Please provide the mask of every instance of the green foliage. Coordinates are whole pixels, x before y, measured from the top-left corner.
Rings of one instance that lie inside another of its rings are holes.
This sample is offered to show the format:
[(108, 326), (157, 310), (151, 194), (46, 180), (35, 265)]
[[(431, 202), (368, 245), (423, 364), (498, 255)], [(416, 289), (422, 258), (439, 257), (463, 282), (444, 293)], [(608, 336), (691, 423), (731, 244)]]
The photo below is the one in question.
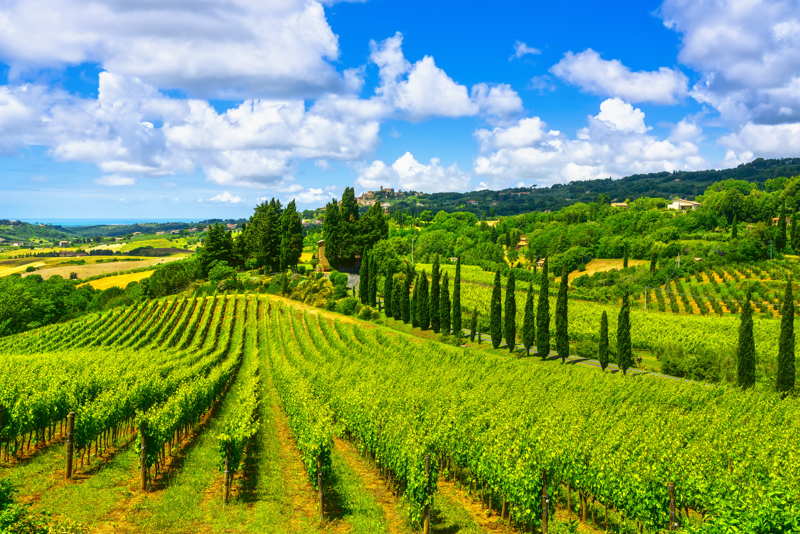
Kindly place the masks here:
[(426, 273), (422, 272), (419, 276), (415, 285), (419, 287), (419, 292), (416, 294), (415, 299), (416, 314), (419, 328), (424, 330), (429, 328), (430, 324), (430, 312), (429, 289), (428, 281)]
[(211, 265), (208, 274), (208, 280), (215, 283), (231, 278), (236, 277), (236, 270), (231, 267), (224, 261), (218, 261)]
[(360, 302), (365, 305), (369, 303), (369, 276), (370, 272), (369, 265), (369, 256), (367, 251), (365, 250), (361, 257), (359, 272), (359, 279), (358, 294)]
[(359, 305), (358, 300), (353, 297), (345, 297), (345, 298), (338, 300), (336, 304), (336, 311), (345, 315), (351, 315), (355, 314), (357, 310)]
[(516, 287), (514, 270), (509, 271), (506, 290), (504, 309), (504, 316), (505, 320), (504, 327), (504, 336), (510, 352), (513, 352), (516, 348)]
[(563, 269), (557, 297), (555, 316), (556, 330), (556, 350), (563, 364), (569, 355), (568, 317), (568, 288), (569, 282), (567, 269)]
[(479, 314), (477, 310), (473, 309), (471, 316), (470, 323), (470, 332), (469, 336), (470, 342), (474, 342), (477, 333)]
[(441, 285), (438, 306), (438, 314), (440, 321), (440, 330), (442, 334), (446, 336), (452, 333), (455, 335), (455, 330), (451, 331), (450, 302), (449, 285), (448, 274), (444, 272)]
[(550, 351), (550, 327), (549, 294), (548, 263), (547, 258), (545, 258), (540, 277), (540, 284), (536, 315), (536, 343), (538, 355), (544, 358), (548, 356)]
[(490, 304), (490, 335), (493, 347), (495, 349), (499, 347), (502, 341), (502, 311), (501, 276), (499, 270), (495, 274), (493, 287)]
[(224, 262), (229, 265), (235, 263), (233, 253), (233, 240), (231, 234), (223, 224), (213, 224), (209, 228), (202, 247), (197, 254), (201, 276), (206, 277), (212, 266), (219, 262)]
[(456, 262), (455, 274), (453, 287), (452, 306), (451, 320), (452, 324), (452, 331), (456, 338), (460, 338), (462, 335), (462, 317), (461, 294), (461, 260), (459, 256)]
[(609, 347), (608, 324), (608, 318), (607, 314), (604, 310), (601, 316), (600, 323), (599, 340), (597, 354), (597, 358), (604, 372), (609, 363)]
[(297, 211), (295, 202), (293, 199), (283, 211), (280, 218), (281, 236), (279, 250), (279, 267), (281, 270), (294, 269), (299, 262), (303, 249), (303, 230), (301, 216)]
[(343, 298), (347, 296), (347, 288), (348, 278), (347, 274), (336, 271), (332, 271), (329, 277), (334, 289), (333, 298), (334, 300), (338, 300)]
[(795, 384), (796, 371), (795, 368), (795, 335), (794, 331), (795, 307), (793, 298), (792, 283), (790, 278), (786, 284), (784, 299), (781, 311), (781, 326), (779, 342), (778, 365), (776, 383), (776, 391), (787, 394), (793, 391)]
[(434, 259), (431, 271), (430, 301), (431, 305), (430, 314), (430, 319), (431, 329), (438, 334), (440, 327), (440, 311), (441, 307), (440, 296), (440, 270), (439, 255), (437, 254)]
[(631, 339), (630, 306), (628, 296), (624, 294), (617, 322), (617, 341), (616, 345), (617, 363), (624, 375), (633, 364), (633, 357)]
[(752, 387), (755, 383), (755, 344), (753, 334), (753, 323), (750, 291), (748, 290), (740, 315), (740, 322), (737, 355), (737, 384), (744, 389)]
[(536, 327), (534, 311), (533, 286), (533, 282), (529, 282), (524, 309), (524, 315), (522, 327), (522, 342), (526, 352), (526, 355), (530, 356), (530, 350), (534, 345), (536, 337)]
[(349, 187), (344, 190), (341, 202), (332, 201), (325, 208), (323, 227), (326, 255), (330, 263), (335, 266), (352, 266), (355, 262), (355, 257), (388, 236), (388, 224), (379, 203), (373, 204), (363, 217), (360, 217), (353, 188)]
[(390, 265), (384, 276), (384, 282), (382, 291), (383, 299), (383, 311), (387, 317), (394, 317), (394, 308), (395, 304), (393, 300), (394, 286), (394, 272)]

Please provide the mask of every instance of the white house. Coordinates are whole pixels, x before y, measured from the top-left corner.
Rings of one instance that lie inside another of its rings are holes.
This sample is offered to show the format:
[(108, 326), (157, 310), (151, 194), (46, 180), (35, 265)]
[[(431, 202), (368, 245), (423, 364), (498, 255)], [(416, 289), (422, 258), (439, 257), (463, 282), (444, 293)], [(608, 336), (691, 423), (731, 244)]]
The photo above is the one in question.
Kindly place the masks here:
[(701, 204), (697, 202), (689, 200), (683, 199), (676, 199), (667, 205), (667, 209), (682, 211), (694, 210), (701, 206)]

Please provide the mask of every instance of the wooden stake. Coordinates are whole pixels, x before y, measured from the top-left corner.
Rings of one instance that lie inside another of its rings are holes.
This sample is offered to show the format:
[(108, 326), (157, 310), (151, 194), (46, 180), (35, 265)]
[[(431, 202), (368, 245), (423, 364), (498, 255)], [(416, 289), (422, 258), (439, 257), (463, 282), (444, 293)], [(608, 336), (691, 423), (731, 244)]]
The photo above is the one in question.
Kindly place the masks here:
[(676, 513), (675, 492), (675, 486), (674, 482), (668, 482), (669, 502), (669, 523), (668, 530), (676, 530), (678, 526)]
[(67, 417), (67, 433), (66, 456), (66, 468), (65, 479), (70, 480), (73, 474), (73, 460), (74, 446), (73, 437), (75, 416), (75, 412), (70, 412)]

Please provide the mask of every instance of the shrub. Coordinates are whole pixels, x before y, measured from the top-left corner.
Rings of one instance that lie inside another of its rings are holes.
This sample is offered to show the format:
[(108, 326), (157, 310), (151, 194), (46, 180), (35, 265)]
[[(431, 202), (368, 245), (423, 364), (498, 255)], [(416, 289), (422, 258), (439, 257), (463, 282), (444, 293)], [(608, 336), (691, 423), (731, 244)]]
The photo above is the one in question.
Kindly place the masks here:
[(358, 317), (363, 320), (372, 320), (376, 319), (381, 315), (375, 309), (369, 306), (362, 306), (358, 314)]
[(336, 311), (345, 315), (353, 315), (357, 311), (358, 303), (357, 299), (353, 297), (346, 297), (341, 299), (336, 302), (335, 309)]

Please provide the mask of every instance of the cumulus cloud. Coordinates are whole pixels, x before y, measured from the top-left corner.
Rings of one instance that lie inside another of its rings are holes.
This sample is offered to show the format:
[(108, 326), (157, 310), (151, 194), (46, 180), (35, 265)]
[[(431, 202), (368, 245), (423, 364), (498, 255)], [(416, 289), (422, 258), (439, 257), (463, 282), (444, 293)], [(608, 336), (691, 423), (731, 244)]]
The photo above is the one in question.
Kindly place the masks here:
[(208, 199), (209, 202), (228, 204), (237, 204), (242, 202), (242, 198), (238, 196), (227, 191), (217, 194)]
[(793, 123), (800, 122), (800, 26), (800, 4), (795, 0), (665, 0), (660, 12), (666, 26), (682, 34), (679, 60), (701, 74), (701, 78), (693, 87), (691, 93), (694, 98), (717, 109), (723, 118), (737, 125), (749, 122), (768, 124)]
[(541, 54), (541, 50), (531, 47), (524, 42), (520, 41), (516, 41), (514, 45), (514, 51), (509, 60), (518, 59), (528, 55), (537, 55)]
[(414, 121), (436, 116), (447, 117), (473, 116), (481, 113), (491, 116), (502, 116), (518, 112), (522, 107), (522, 102), (517, 93), (507, 84), (491, 85), (483, 83), (473, 86), (471, 92), (467, 87), (456, 82), (442, 69), (436, 63), (434, 57), (426, 56), (414, 63), (408, 62), (402, 50), (403, 35), (399, 32), (380, 42), (372, 41), (370, 59), (379, 69), (380, 84), (376, 91), (377, 95), (385, 104), (387, 110), (395, 109)]
[(589, 92), (604, 96), (619, 97), (634, 103), (647, 102), (662, 104), (673, 104), (687, 94), (687, 77), (679, 70), (662, 67), (655, 71), (632, 71), (618, 60), (605, 60), (594, 50), (588, 49), (579, 53), (567, 52), (562, 60), (550, 69), (553, 74)]
[(368, 189), (375, 189), (381, 186), (391, 186), (406, 190), (429, 192), (439, 192), (462, 191), (469, 185), (470, 177), (455, 164), (444, 166), (438, 158), (431, 158), (428, 164), (420, 163), (410, 152), (406, 152), (390, 165), (380, 160), (376, 160), (360, 170), (357, 180), (358, 185)]
[(182, 90), (193, 96), (223, 98), (250, 98), (256, 96), (314, 95), (343, 88), (345, 82), (329, 62), (338, 58), (338, 40), (328, 24), (323, 6), (317, 0), (282, 0), (278, 2), (253, 2), (245, 0), (204, 0), (200, 2), (144, 2), (137, 0), (85, 0), (78, 10), (71, 0), (11, 0), (4, 3), (0, 19), (0, 57), (16, 71), (39, 67), (75, 65), (90, 61), (118, 74), (138, 77), (156, 87)]
[(702, 168), (705, 164), (696, 144), (686, 139), (661, 139), (649, 134), (643, 111), (617, 98), (602, 101), (598, 114), (587, 117), (587, 126), (580, 129), (574, 139), (556, 130), (549, 129), (539, 117), (524, 118), (509, 126), (478, 130), (475, 135), (479, 142), (481, 153), (474, 161), (474, 173), (485, 179), (480, 186), (494, 188), (507, 187), (522, 180), (542, 185), (578, 180), (623, 176), (627, 174)]
[(750, 161), (756, 157), (796, 157), (800, 152), (800, 123), (774, 124), (763, 124), (747, 123), (736, 131), (722, 137), (719, 142), (728, 149), (725, 158), (727, 162), (736, 164)]

